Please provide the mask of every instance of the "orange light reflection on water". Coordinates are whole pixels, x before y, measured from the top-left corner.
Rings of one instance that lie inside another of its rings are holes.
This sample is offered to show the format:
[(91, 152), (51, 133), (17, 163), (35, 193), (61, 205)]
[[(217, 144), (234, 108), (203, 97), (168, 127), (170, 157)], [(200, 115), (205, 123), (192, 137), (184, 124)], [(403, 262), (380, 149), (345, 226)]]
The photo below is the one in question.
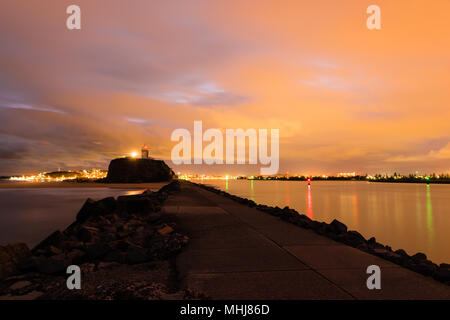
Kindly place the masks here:
[(311, 188), (311, 187), (309, 184), (307, 187), (307, 216), (311, 219), (313, 219), (312, 199)]

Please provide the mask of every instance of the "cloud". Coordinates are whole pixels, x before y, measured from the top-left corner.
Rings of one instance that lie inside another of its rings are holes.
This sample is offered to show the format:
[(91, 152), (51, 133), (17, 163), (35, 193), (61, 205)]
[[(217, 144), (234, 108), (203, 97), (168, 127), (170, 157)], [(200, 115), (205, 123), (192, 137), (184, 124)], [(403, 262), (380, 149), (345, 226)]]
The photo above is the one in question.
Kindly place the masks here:
[(7, 108), (17, 109), (30, 110), (46, 112), (65, 113), (65, 112), (54, 108), (44, 107), (35, 106), (31, 105), (16, 103), (2, 103), (4, 104), (0, 104), (0, 107)]
[(432, 150), (427, 153), (428, 154), (422, 155), (405, 156), (403, 155), (397, 156), (387, 159), (388, 162), (420, 162), (440, 160), (450, 160), (450, 142), (442, 148), (438, 150)]
[(421, 142), (450, 136), (450, 97), (448, 72), (450, 51), (448, 36), (450, 21), (441, 13), (450, 11), (450, 3), (418, 4), (414, 12), (397, 3), (384, 4), (391, 15), (384, 16), (386, 28), (377, 33), (369, 32), (360, 17), (366, 8), (357, 1), (327, 4), (328, 11), (318, 2), (291, 2), (280, 6), (272, 1), (261, 0), (256, 7), (252, 2), (226, 1), (153, 2), (137, 0), (130, 6), (122, 1), (76, 1), (82, 10), (82, 30), (68, 31), (65, 27), (66, 1), (39, 1), (3, 0), (0, 15), (2, 26), (0, 30), (0, 118), (0, 174), (16, 173), (73, 167), (107, 166), (109, 159), (135, 150), (145, 143), (149, 145), (154, 156), (169, 159), (172, 145), (170, 134), (174, 128), (192, 128), (193, 120), (202, 120), (206, 128), (280, 128), (281, 167), (291, 172), (309, 170), (344, 171), (343, 167), (355, 170), (390, 170), (394, 163), (406, 171), (415, 169), (417, 159), (424, 168), (444, 168), (449, 153), (444, 144), (425, 146)]

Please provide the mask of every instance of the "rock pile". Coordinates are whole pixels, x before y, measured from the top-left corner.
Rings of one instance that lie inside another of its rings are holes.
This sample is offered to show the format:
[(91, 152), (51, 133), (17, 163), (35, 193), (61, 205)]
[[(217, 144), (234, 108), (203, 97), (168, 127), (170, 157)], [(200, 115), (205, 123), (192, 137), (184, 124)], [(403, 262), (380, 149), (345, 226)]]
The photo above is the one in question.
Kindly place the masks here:
[(299, 213), (295, 210), (288, 207), (280, 208), (257, 204), (254, 201), (236, 196), (210, 186), (199, 184), (195, 184), (207, 190), (221, 195), (248, 206), (270, 214), (288, 222), (304, 228), (312, 230), (319, 234), (369, 253), (373, 254), (426, 276), (430, 276), (437, 280), (450, 285), (450, 264), (443, 263), (438, 265), (427, 259), (425, 253), (417, 253), (411, 256), (401, 249), (393, 251), (391, 247), (378, 243), (374, 237), (367, 240), (357, 231), (347, 230), (347, 226), (338, 220), (333, 220), (330, 224), (323, 222), (314, 221), (305, 215)]
[(111, 197), (96, 201), (88, 198), (76, 217), (76, 221), (63, 231), (56, 231), (41, 242), (31, 252), (31, 256), (20, 263), (18, 267), (23, 272), (38, 272), (48, 274), (64, 273), (68, 265), (85, 263), (114, 262), (122, 264), (134, 264), (157, 260), (166, 259), (178, 251), (188, 242), (188, 238), (174, 231), (174, 225), (169, 222), (165, 222), (160, 211), (161, 205), (170, 193), (179, 189), (179, 182), (175, 181), (162, 188), (157, 192), (146, 191), (142, 194), (126, 196), (120, 196), (116, 199)]
[(9, 244), (5, 246), (0, 246), (0, 280), (10, 275), (18, 272), (18, 265), (22, 263), (28, 259), (31, 255), (30, 251), (26, 245), (22, 243), (16, 243), (12, 244)]

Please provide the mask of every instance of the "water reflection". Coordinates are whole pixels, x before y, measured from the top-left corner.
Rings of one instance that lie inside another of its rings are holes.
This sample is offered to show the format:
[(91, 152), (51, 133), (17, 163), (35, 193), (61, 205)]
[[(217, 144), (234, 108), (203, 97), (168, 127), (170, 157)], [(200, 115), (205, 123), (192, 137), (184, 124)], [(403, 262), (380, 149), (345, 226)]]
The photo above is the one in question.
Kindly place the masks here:
[(427, 224), (429, 239), (430, 245), (432, 241), (433, 243), (433, 232), (434, 234), (433, 225), (433, 213), (431, 197), (430, 185), (428, 183), (427, 185), (426, 193), (427, 205)]
[(141, 194), (146, 190), (144, 189), (142, 190), (130, 190), (126, 191), (124, 195), (128, 196), (131, 195), (136, 195)]
[(422, 208), (420, 194), (420, 188), (416, 188), (416, 221), (417, 229), (420, 229), (421, 225)]
[[(252, 199), (257, 203), (282, 207), (287, 205), (312, 219), (329, 223), (334, 219), (338, 219), (347, 225), (349, 229), (356, 230), (367, 238), (374, 236), (379, 242), (389, 245), (395, 249), (403, 249), (409, 253), (423, 252), (437, 263), (450, 262), (450, 234), (448, 230), (450, 226), (450, 216), (449, 212), (450, 204), (450, 185), (424, 185), (393, 183), (378, 183), (329, 181), (325, 182), (318, 181), (309, 187), (305, 181), (259, 181), (239, 180), (228, 181), (229, 186), (224, 179), (219, 181), (208, 181), (208, 184), (214, 185), (233, 194)], [(314, 185), (314, 207), (313, 209), (312, 189)]]
[(290, 196), (289, 187), (289, 183), (287, 180), (285, 183), (286, 187), (285, 196), (285, 200), (286, 206), (290, 206)]
[(358, 226), (358, 199), (356, 194), (354, 194), (353, 197), (353, 213), (354, 223), (357, 228)]
[(311, 188), (311, 187), (309, 184), (307, 187), (307, 216), (311, 219), (313, 219), (312, 199)]

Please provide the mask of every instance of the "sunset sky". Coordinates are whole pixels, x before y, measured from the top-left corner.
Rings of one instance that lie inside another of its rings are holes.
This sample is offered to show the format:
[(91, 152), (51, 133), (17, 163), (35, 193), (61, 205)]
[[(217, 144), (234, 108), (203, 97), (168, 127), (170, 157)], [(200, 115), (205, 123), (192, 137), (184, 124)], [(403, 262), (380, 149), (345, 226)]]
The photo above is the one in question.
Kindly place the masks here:
[[(154, 157), (169, 160), (174, 142), (170, 141), (171, 132), (178, 127), (192, 130), (194, 120), (202, 120), (204, 128), (276, 128), (280, 130), (280, 173), (329, 174), (346, 171), (355, 171), (363, 173), (450, 172), (450, 0), (418, 1), (413, 0), (269, 1), (164, 1), (62, 0), (54, 1), (2, 0), (0, 6), (0, 175), (30, 173), (49, 170), (99, 167), (106, 168), (110, 159), (137, 150), (145, 143)], [(168, 161), (175, 171), (218, 173), (258, 173), (254, 166), (195, 166), (178, 168)], [(80, 5), (82, 14), (82, 30), (66, 29), (66, 7), (71, 4)], [(371, 3), (381, 7), (381, 30), (368, 30), (366, 9)]]

